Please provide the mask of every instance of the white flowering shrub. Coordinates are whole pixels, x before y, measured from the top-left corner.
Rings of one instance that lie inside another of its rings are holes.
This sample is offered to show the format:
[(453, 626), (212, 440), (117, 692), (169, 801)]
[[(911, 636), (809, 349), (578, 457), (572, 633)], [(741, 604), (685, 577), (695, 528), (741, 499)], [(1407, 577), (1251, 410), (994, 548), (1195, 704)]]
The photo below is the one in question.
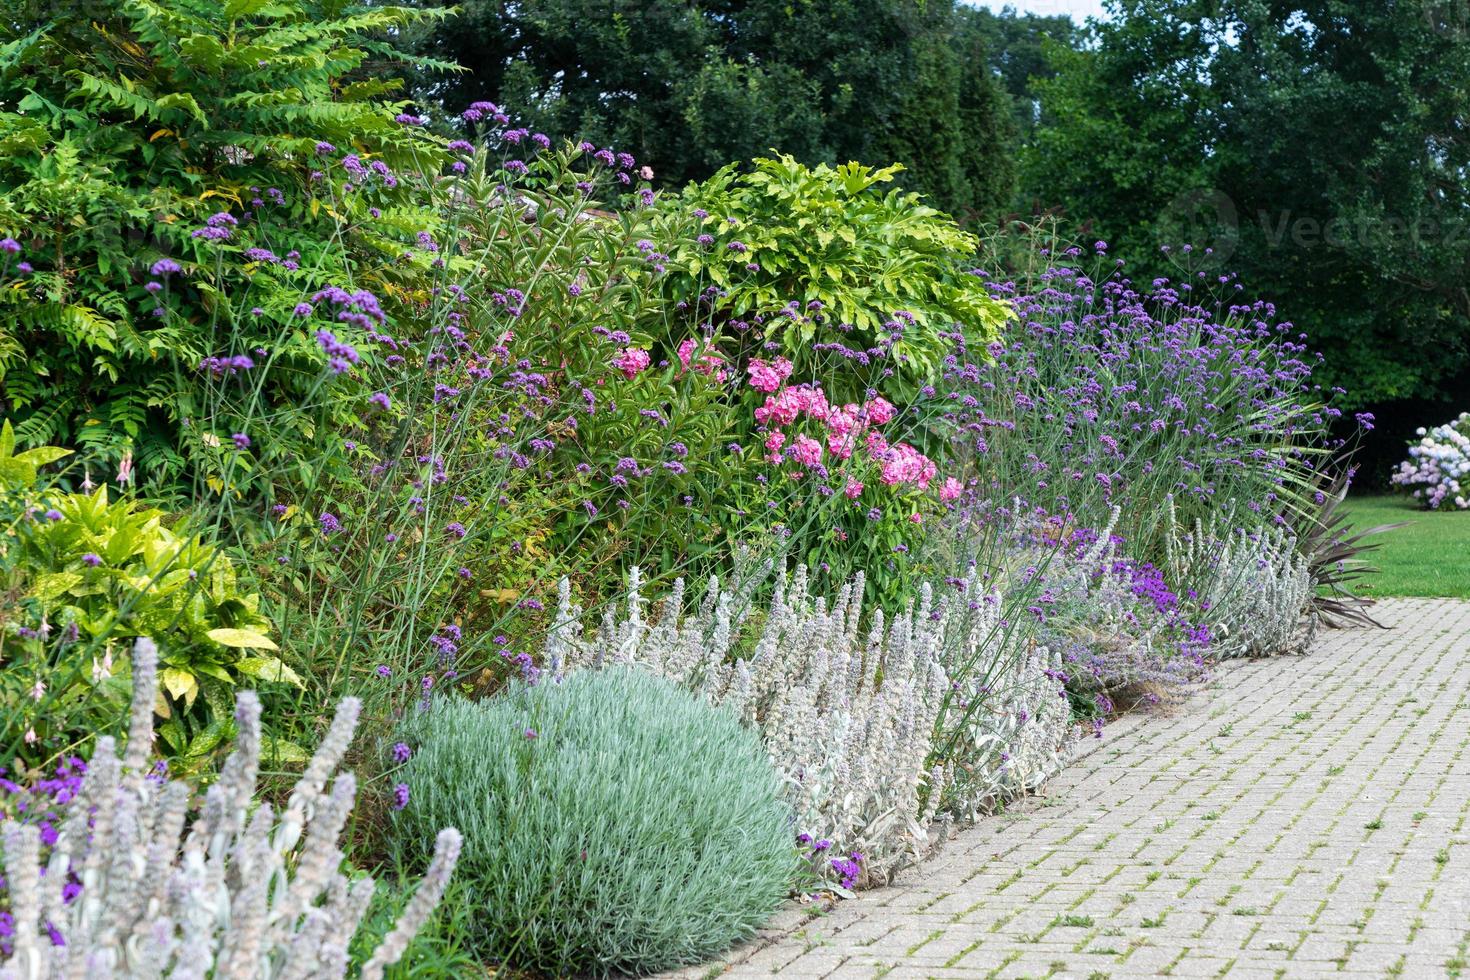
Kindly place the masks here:
[(1206, 524), (1197, 520), (1191, 530), (1173, 528), (1167, 542), (1167, 564), (1174, 580), (1193, 584), (1200, 613), (1210, 629), (1210, 651), (1216, 658), (1257, 657), (1304, 651), (1310, 644), (1317, 622), (1312, 603), (1314, 581), (1310, 558), (1300, 552), (1296, 540), (1279, 527), (1256, 532), (1231, 527), (1217, 518)]
[[(147, 773), (157, 681), (157, 653), (151, 640), (141, 638), (134, 649), (131, 725), (125, 754), (119, 758), (113, 738), (100, 738), (77, 795), (65, 805), (61, 826), (43, 866), (41, 831), (37, 826), (8, 820), (4, 829), (5, 870), (13, 931), (0, 978), (203, 978), (207, 976), (280, 980), (345, 976), (349, 965), (348, 946), (375, 890), (371, 877), (347, 878), (338, 842), (355, 798), (356, 782), (351, 772), (333, 775), (351, 741), (360, 708), (355, 698), (343, 699), (326, 736), (278, 815), (268, 802), (252, 807), (260, 759), (260, 705), (252, 692), (237, 695), (237, 743), (186, 833), (191, 787)], [(408, 943), (441, 899), (461, 849), (458, 830), (441, 829), (428, 870), (395, 926), (363, 966), (360, 976), (374, 980), (403, 955)]]
[[(817, 869), (847, 887), (886, 880), (899, 868), (926, 855), (942, 838), (951, 811), (976, 809), (982, 796), (1032, 788), (1061, 762), (1069, 728), (1057, 685), (1046, 676), (1044, 653), (1001, 667), (979, 647), (993, 634), (994, 613), (985, 602), (936, 601), (927, 585), (902, 613), (889, 617), (877, 609), (865, 626), (860, 576), (830, 600), (810, 594), (805, 566), (778, 577), (769, 606), (754, 614), (750, 599), (756, 576), (739, 576), (725, 588), (715, 579), (694, 611), (684, 610), (684, 582), (678, 580), (653, 621), (635, 568), (621, 609), (608, 608), (597, 631), (586, 637), (565, 580), (545, 656), (552, 669), (637, 662), (733, 710), (760, 732), (771, 758), (785, 779), (801, 842), (809, 846)], [(972, 684), (955, 683), (946, 667), (984, 661)]]
[(1409, 489), (1413, 497), (1432, 510), (1448, 504), (1458, 509), (1470, 509), (1470, 412), (1462, 412), (1455, 420), (1428, 430), (1421, 428), (1417, 430), (1420, 440), (1408, 448), (1409, 459), (1401, 463), (1391, 479), (1395, 485)]

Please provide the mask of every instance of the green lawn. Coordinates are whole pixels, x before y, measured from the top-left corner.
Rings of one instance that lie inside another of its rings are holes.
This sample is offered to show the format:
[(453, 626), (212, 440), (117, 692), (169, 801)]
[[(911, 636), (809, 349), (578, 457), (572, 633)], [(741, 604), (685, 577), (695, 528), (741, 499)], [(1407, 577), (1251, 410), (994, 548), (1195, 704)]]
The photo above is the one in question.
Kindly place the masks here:
[(1381, 545), (1365, 557), (1381, 572), (1362, 583), (1363, 594), (1382, 596), (1470, 597), (1470, 511), (1422, 511), (1405, 497), (1391, 496), (1350, 497), (1346, 504), (1350, 523), (1358, 529), (1403, 521), (1411, 522), (1409, 526), (1373, 536), (1368, 540)]

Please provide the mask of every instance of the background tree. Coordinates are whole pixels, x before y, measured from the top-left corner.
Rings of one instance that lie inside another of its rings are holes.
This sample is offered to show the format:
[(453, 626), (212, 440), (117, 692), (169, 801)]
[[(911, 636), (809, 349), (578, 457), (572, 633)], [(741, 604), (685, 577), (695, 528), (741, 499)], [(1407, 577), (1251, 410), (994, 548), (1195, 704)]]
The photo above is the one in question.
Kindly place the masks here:
[(481, 98), (502, 104), (526, 125), (555, 136), (580, 136), (630, 152), (671, 184), (706, 177), (726, 163), (780, 150), (804, 162), (903, 162), (905, 184), (951, 212), (990, 214), (1009, 201), (1013, 184), (1010, 101), (983, 54), (984, 36), (968, 27), (952, 0), (839, 0), (789, 3), (779, 0), (469, 0), (451, 25), (409, 39), (416, 51), (463, 65), (465, 73), (421, 79), (419, 93), (452, 113)]
[(1018, 140), (1025, 143), (1043, 122), (1043, 107), (1034, 82), (1054, 77), (1055, 69), (1047, 53), (1049, 47), (1076, 48), (1085, 36), (1083, 29), (1067, 15), (1043, 15), (1019, 12), (1007, 3), (998, 12), (986, 7), (962, 4), (956, 7), (963, 57), (968, 61), (984, 63), (1009, 96)]
[[(1150, 274), (1237, 269), (1253, 293), (1275, 299), (1327, 358), (1324, 373), (1359, 406), (1460, 391), (1470, 356), (1470, 296), (1464, 287), (1470, 267), (1470, 147), (1463, 135), (1470, 98), (1470, 34), (1455, 5), (1434, 0), (1393, 0), (1370, 5), (1342, 0), (1113, 0), (1110, 20), (1094, 25), (1086, 47), (1050, 50), (1056, 78), (1037, 82), (1049, 124), (1039, 128), (1024, 156), (1027, 191), (1065, 206), (1072, 218), (1090, 222)], [(1177, 247), (1191, 236), (1218, 247), (1214, 256), (1184, 255)]]

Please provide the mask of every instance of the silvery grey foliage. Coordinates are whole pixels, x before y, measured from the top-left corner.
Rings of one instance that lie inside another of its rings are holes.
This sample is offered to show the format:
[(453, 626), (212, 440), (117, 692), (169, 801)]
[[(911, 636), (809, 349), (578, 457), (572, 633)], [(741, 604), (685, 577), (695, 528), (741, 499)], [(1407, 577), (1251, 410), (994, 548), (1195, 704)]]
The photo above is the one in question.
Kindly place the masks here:
[[(4, 830), (5, 867), (15, 925), (12, 955), (0, 965), (2, 980), (73, 977), (106, 978), (309, 978), (345, 976), (348, 966), (348, 944), (372, 898), (374, 880), (344, 876), (338, 840), (355, 798), (356, 784), (351, 772), (333, 775), (352, 738), (360, 707), (356, 699), (344, 698), (326, 735), (278, 816), (268, 803), (252, 806), (260, 759), (260, 704), (252, 692), (237, 696), (237, 743), (186, 834), (189, 786), (147, 775), (158, 657), (152, 640), (138, 640), (133, 653), (133, 693), (129, 739), (121, 759), (111, 738), (100, 738), (77, 797), (70, 802), (43, 874), (38, 828), (11, 822)], [(448, 827), (439, 833), (432, 862), (407, 908), (360, 974), (375, 980), (397, 959), (443, 895), (460, 850), (460, 833)], [(69, 871), (80, 881), (81, 890), (69, 903), (62, 898)], [(48, 922), (66, 943), (54, 946), (43, 929)]]
[[(1027, 587), (1020, 572), (1000, 577), (1010, 583), (1012, 595), (986, 589), (973, 571), (946, 601), (941, 659), (951, 682), (951, 692), (936, 733), (936, 754), (951, 760), (952, 778), (944, 805), (957, 816), (972, 818), (1013, 798), (1034, 791), (1066, 764), (1080, 736), (1065, 693), (1060, 652), (1036, 640), (1032, 631), (1006, 619), (1003, 611), (1010, 605), (1013, 615), (1026, 605)], [(935, 557), (946, 564), (982, 567), (995, 557), (996, 541), (978, 542), (965, 533), (934, 544), (947, 550)], [(973, 552), (976, 546), (985, 552), (986, 561)], [(1039, 584), (1028, 587), (1039, 592)]]
[[(804, 565), (777, 577), (769, 606), (757, 614), (749, 607), (755, 576), (742, 576), (725, 588), (714, 578), (697, 609), (684, 610), (684, 581), (677, 580), (652, 619), (638, 569), (632, 570), (622, 609), (609, 608), (592, 636), (582, 634), (582, 610), (571, 602), (569, 583), (561, 582), (557, 617), (545, 653), (554, 670), (635, 661), (735, 711), (760, 732), (772, 760), (784, 776), (798, 831), (863, 855), (863, 881), (882, 881), (903, 865), (927, 855), (942, 838), (958, 788), (969, 810), (979, 794), (1033, 787), (1060, 762), (1061, 741), (1051, 710), (1036, 710), (1036, 699), (1058, 701), (1057, 686), (1039, 672), (1044, 655), (995, 672), (981, 711), (955, 710), (958, 751), (937, 758), (935, 737), (956, 690), (946, 665), (975, 660), (976, 650), (961, 648), (988, 639), (991, 614), (982, 603), (936, 602), (928, 585), (904, 611), (889, 618), (876, 609), (864, 625), (861, 575), (830, 600), (811, 594)], [(1046, 728), (1030, 723), (1044, 717)]]
[(1294, 538), (1278, 527), (1254, 532), (1233, 528), (1217, 517), (1206, 524), (1197, 520), (1190, 531), (1174, 528), (1168, 540), (1167, 561), (1174, 580), (1193, 583), (1202, 604), (1208, 603), (1206, 615), (1211, 629), (1211, 653), (1220, 658), (1267, 656), (1302, 652), (1309, 646), (1317, 625), (1311, 602), (1313, 582), (1309, 558), (1299, 552)]

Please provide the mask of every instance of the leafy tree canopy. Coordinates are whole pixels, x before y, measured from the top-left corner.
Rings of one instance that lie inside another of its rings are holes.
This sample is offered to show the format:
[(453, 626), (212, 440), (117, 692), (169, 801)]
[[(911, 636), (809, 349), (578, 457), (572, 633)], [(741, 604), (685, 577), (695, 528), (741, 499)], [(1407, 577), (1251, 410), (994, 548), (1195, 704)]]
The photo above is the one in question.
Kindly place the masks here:
[(1049, 124), (1039, 129), (1024, 156), (1025, 185), (1143, 262), (1142, 274), (1214, 276), (1227, 268), (1239, 271), (1254, 292), (1276, 299), (1327, 357), (1324, 375), (1348, 388), (1355, 403), (1446, 393), (1470, 363), (1470, 141), (1463, 137), (1470, 104), (1470, 27), (1461, 4), (1430, 0), (1112, 0), (1110, 19), (1094, 25), (1086, 45), (1050, 48), (1056, 78), (1036, 83)]
[(1004, 89), (979, 52), (985, 37), (970, 27), (950, 0), (521, 0), (467, 0), (450, 26), (415, 35), (417, 51), (465, 66), (465, 73), (421, 78), (420, 93), (454, 113), (477, 99), (500, 102), (527, 125), (556, 137), (585, 137), (629, 151), (669, 182), (703, 179), (731, 160), (746, 160), (778, 150), (807, 163), (857, 161), (905, 164), (905, 184), (949, 211), (988, 214), (1009, 203), (1013, 181), (1008, 148), (1012, 109)]

